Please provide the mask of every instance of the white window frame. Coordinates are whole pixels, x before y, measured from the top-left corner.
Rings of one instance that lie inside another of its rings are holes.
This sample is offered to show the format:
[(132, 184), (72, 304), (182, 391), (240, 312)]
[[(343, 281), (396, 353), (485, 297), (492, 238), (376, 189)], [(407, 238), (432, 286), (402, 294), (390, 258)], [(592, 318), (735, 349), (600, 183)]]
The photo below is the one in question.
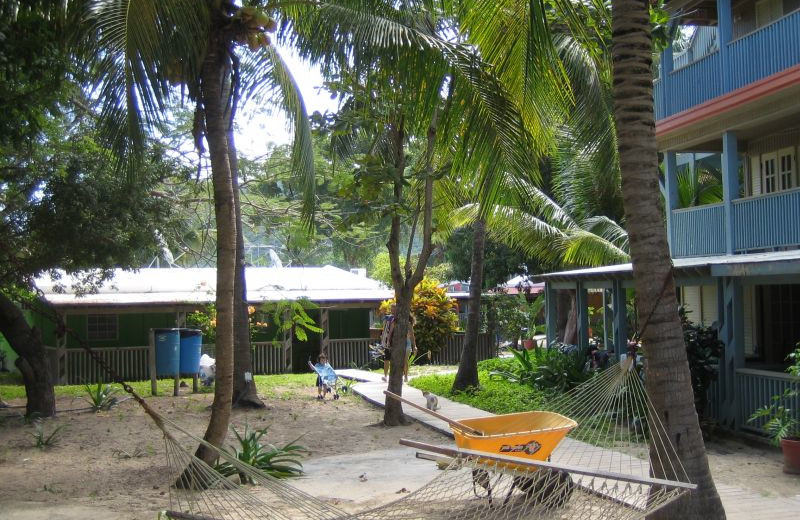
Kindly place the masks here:
[[(114, 314), (88, 314), (86, 321), (86, 335), (87, 341), (116, 341), (119, 337), (119, 322), (118, 315)], [(102, 330), (99, 323), (95, 322), (93, 328), (91, 320), (101, 320), (105, 322)]]
[(777, 172), (779, 189), (776, 191), (783, 191), (792, 189), (797, 187), (796, 178), (796, 166), (795, 151), (794, 147), (788, 147), (778, 151)]
[[(767, 194), (777, 192), (779, 187), (778, 170), (778, 156), (777, 152), (770, 152), (772, 153), (762, 154), (760, 160), (761, 189), (763, 194)], [(771, 172), (766, 171), (770, 168), (765, 167), (769, 161), (772, 161), (772, 165)]]

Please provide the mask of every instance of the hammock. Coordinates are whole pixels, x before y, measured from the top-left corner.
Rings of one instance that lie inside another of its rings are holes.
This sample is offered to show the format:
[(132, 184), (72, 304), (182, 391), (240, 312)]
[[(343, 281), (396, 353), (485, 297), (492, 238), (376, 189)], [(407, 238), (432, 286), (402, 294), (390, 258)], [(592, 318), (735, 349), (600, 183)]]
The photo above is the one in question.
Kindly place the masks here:
[[(521, 457), (519, 452), (532, 451), (529, 444), (509, 445), (504, 454), (460, 448), (444, 448), (408, 441), (401, 443), (422, 450), (419, 457), (436, 459), (443, 469), (438, 476), (407, 496), (380, 507), (356, 513), (349, 513), (245, 464), (160, 416), (152, 416), (164, 433), (171, 484), (168, 518), (187, 520), (314, 519), (386, 519), (409, 520), (442, 519), (628, 519), (643, 518), (694, 489), (687, 477), (646, 394), (638, 372), (628, 364), (616, 364), (542, 408), (574, 419), (577, 425), (557, 446), (547, 461)], [(239, 473), (239, 480), (256, 484), (244, 486), (222, 475), (193, 455), (191, 450), (198, 442), (212, 450)], [(527, 414), (502, 415), (507, 430), (524, 436), (531, 429)], [(486, 440), (496, 434), (486, 432)]]

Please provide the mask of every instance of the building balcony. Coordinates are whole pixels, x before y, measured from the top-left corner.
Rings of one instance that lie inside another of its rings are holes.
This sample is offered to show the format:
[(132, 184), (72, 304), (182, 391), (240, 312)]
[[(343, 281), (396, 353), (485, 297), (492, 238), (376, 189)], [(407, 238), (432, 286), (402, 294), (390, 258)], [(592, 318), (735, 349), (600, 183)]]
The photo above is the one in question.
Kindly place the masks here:
[(670, 241), (672, 256), (676, 258), (719, 255), (759, 251), (766, 251), (783, 248), (800, 246), (800, 188), (766, 195), (736, 199), (732, 201), (730, 211), (732, 244), (729, 252), (726, 237), (727, 222), (725, 205), (721, 203), (673, 210), (670, 216)]
[(740, 89), (800, 64), (800, 10), (795, 10), (772, 23), (728, 42), (707, 46), (708, 54), (690, 56), (693, 61), (681, 58), (674, 61), (675, 69), (671, 70), (673, 61), (669, 61), (668, 71), (654, 83), (655, 120), (659, 121)]

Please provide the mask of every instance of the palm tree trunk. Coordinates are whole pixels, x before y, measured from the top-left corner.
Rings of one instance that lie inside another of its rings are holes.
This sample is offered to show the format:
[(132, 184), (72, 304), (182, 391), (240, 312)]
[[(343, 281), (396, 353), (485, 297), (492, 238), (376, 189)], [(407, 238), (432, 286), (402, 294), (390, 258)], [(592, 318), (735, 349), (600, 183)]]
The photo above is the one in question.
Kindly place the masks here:
[(483, 271), (486, 229), (486, 224), (484, 220), (478, 219), (473, 226), (472, 260), (471, 264), (469, 310), (465, 337), (465, 341), (452, 391), (462, 391), (470, 387), (478, 387), (477, 352), (482, 285), (483, 285)]
[[(640, 312), (642, 338), (647, 354), (647, 389), (661, 420), (691, 481), (699, 486), (693, 494), (656, 513), (651, 517), (697, 519), (725, 518), (725, 514), (710, 473), (694, 404), (688, 362), (679, 318), (671, 263), (659, 194), (657, 152), (654, 129), (651, 64), (652, 45), (650, 35), (648, 4), (639, 0), (615, 0), (612, 4), (612, 29), (614, 76), (614, 112), (617, 129), (623, 197), (638, 308)], [(669, 478), (663, 468), (655, 463), (651, 470), (656, 477)], [(652, 456), (651, 461), (659, 461), (660, 457)]]
[(253, 376), (249, 313), (247, 296), (245, 254), (238, 177), (238, 161), (233, 132), (233, 128), (229, 126), (227, 136), (229, 162), (232, 173), (231, 177), (234, 200), (236, 232), (236, 262), (234, 286), (234, 331), (233, 362), (233, 389), (232, 402), (234, 407), (261, 408), (267, 407), (257, 394), (257, 390)]
[[(216, 295), (217, 322), (216, 331), (216, 369), (215, 392), (210, 420), (204, 438), (213, 445), (221, 446), (226, 436), (231, 413), (233, 365), (233, 313), (236, 246), (236, 230), (231, 166), (229, 160), (227, 137), (228, 121), (225, 115), (225, 106), (223, 82), (229, 67), (228, 51), (219, 30), (212, 30), (202, 72), (201, 96), (203, 105), (213, 182), (217, 233), (217, 272)], [(197, 456), (209, 464), (216, 458), (213, 452), (200, 446), (197, 451)]]

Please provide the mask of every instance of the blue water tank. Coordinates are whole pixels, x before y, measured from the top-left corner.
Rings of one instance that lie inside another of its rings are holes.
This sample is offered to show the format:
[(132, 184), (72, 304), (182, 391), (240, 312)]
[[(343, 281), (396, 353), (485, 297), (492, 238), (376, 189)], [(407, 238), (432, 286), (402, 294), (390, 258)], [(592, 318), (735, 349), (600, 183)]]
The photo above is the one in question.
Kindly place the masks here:
[(180, 353), (180, 331), (176, 328), (170, 328), (168, 329), (154, 329), (155, 348), (156, 360), (156, 376), (173, 376), (179, 371)]
[(199, 372), (201, 354), (202, 340), (202, 331), (195, 329), (190, 329), (182, 328), (180, 331), (180, 373), (184, 375), (192, 375)]

